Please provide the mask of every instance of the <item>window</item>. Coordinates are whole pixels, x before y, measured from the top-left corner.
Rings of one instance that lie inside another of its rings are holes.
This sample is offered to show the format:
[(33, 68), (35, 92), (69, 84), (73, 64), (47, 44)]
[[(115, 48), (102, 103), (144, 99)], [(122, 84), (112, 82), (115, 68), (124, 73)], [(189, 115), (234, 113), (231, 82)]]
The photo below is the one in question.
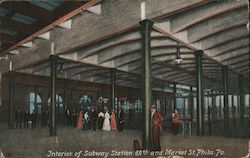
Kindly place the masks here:
[(90, 109), (91, 99), (88, 95), (83, 95), (82, 97), (81, 95), (79, 102), (81, 106), (85, 109)]
[(29, 95), (29, 111), (32, 112), (35, 110), (37, 110), (38, 113), (41, 113), (42, 109), (42, 104), (41, 97), (37, 94), (35, 99), (35, 93), (31, 92)]
[(127, 114), (129, 112), (129, 108), (130, 104), (129, 100), (125, 100), (124, 103), (124, 109)]
[[(57, 94), (56, 95), (56, 102), (57, 112), (62, 113), (63, 113), (63, 100), (61, 96)], [(48, 106), (50, 106), (51, 100), (51, 98), (49, 98), (48, 101)]]
[(135, 105), (136, 111), (141, 111), (142, 109), (142, 101), (139, 99), (138, 98), (135, 102)]

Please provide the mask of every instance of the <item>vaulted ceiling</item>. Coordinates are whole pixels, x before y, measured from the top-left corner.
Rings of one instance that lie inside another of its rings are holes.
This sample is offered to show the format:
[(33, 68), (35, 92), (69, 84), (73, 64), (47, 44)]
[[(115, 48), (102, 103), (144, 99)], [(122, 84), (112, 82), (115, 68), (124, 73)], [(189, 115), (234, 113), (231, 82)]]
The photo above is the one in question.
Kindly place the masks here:
[[(177, 83), (192, 86), (196, 86), (196, 76), (195, 55), (198, 49), (204, 51), (203, 58), (203, 75), (205, 88), (222, 91), (222, 66), (226, 64), (229, 68), (229, 83), (231, 92), (237, 91), (239, 83), (239, 74), (244, 76), (245, 87), (249, 94), (249, 78), (249, 9), (247, 0), (217, 1), (204, 0), (203, 2), (196, 5), (192, 5), (155, 18), (151, 19), (154, 23), (153, 29), (151, 33), (151, 48), (152, 76), (154, 83), (160, 87), (167, 83)], [(141, 63), (142, 55), (140, 27), (138, 23), (133, 26), (128, 26), (127, 28), (116, 33), (105, 36), (63, 52), (58, 53), (60, 60), (59, 64), (63, 73), (62, 77), (85, 81), (105, 83), (110, 80), (110, 68), (117, 69), (118, 84), (128, 86), (140, 87), (140, 77), (142, 70)], [(44, 61), (23, 69), (19, 71), (40, 75), (49, 75), (49, 61)], [(179, 64), (175, 62), (177, 47), (180, 47), (180, 57), (184, 60)]]

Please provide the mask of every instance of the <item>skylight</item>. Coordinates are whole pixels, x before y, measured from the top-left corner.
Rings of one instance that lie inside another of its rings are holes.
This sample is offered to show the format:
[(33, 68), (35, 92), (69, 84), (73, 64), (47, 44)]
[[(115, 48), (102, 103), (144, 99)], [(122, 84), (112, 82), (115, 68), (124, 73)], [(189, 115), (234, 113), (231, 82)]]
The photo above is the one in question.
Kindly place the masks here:
[(10, 18), (13, 20), (14, 20), (27, 24), (31, 24), (36, 21), (36, 19), (26, 15), (20, 13), (16, 13)]
[(9, 11), (10, 10), (0, 7), (0, 16), (5, 16)]
[(55, 8), (61, 5), (64, 1), (65, 0), (49, 0), (45, 1), (41, 0), (33, 0), (29, 2), (35, 5), (50, 11), (54, 10)]
[(16, 35), (16, 32), (6, 29), (0, 27), (0, 33), (3, 33), (11, 35)]

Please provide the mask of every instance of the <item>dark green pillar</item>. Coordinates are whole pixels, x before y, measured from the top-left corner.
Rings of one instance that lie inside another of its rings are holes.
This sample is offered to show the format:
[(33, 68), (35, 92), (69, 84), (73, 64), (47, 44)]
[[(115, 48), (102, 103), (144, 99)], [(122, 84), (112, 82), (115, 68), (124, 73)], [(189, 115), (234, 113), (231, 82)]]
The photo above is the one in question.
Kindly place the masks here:
[(186, 118), (186, 98), (184, 96), (183, 101), (184, 105), (183, 106), (183, 115), (185, 121)]
[[(68, 108), (69, 110), (68, 99), (68, 94), (67, 96), (68, 92), (68, 83), (65, 75), (64, 82), (64, 87), (63, 100), (64, 98), (63, 107), (63, 112), (65, 113)], [(65, 126), (66, 124), (67, 126), (67, 122), (65, 114), (63, 116)]]
[(37, 99), (37, 86), (34, 86), (35, 100), (35, 109), (34, 109), (36, 113), (38, 112), (38, 108)]
[(150, 150), (151, 148), (151, 117), (150, 108), (152, 101), (152, 96), (151, 77), (151, 61), (150, 40), (150, 35), (153, 24), (153, 22), (147, 19), (140, 22), (141, 29), (142, 45), (142, 81), (143, 87), (142, 85), (143, 101), (143, 115), (144, 119), (143, 140), (143, 148), (146, 149)]
[(240, 96), (240, 106), (239, 104), (240, 108), (240, 125), (242, 126), (244, 124), (244, 120), (245, 106), (245, 98), (243, 88), (244, 90), (244, 84), (243, 75), (239, 75), (239, 82)]
[(193, 115), (194, 111), (193, 113), (194, 108), (193, 97), (193, 88), (191, 85), (190, 90), (190, 110), (191, 122), (193, 122)]
[(174, 109), (176, 109), (176, 101), (177, 103), (176, 98), (176, 83), (174, 83), (173, 86), (174, 100)]
[(222, 116), (222, 96), (220, 91), (219, 96), (219, 118), (223, 117)]
[(202, 58), (203, 52), (201, 51), (197, 51), (195, 55), (196, 61), (196, 84), (197, 90), (196, 94), (197, 110), (197, 135), (204, 135), (204, 102), (203, 87), (202, 70)]
[[(111, 106), (112, 106), (111, 108), (114, 112), (115, 108), (115, 104), (116, 92), (116, 71), (113, 67), (111, 70)], [(117, 115), (119, 113), (119, 109), (117, 106), (117, 110), (116, 108), (117, 111)]]
[(229, 113), (228, 98), (228, 66), (222, 66), (223, 80), (223, 87), (224, 103), (224, 128), (225, 132), (228, 133), (229, 125)]
[(51, 100), (50, 105), (50, 136), (55, 136), (56, 134), (56, 78), (57, 74), (56, 76), (57, 70), (57, 56), (55, 56), (51, 55), (49, 59), (50, 63), (50, 96)]
[(8, 127), (12, 129), (14, 128), (14, 107), (15, 109), (14, 104), (14, 92), (15, 94), (14, 90), (15, 84), (14, 86), (15, 82), (15, 72), (11, 71), (9, 71), (9, 116), (8, 123)]
[(212, 119), (210, 120), (215, 121), (216, 115), (217, 117), (216, 112), (216, 92), (212, 91), (212, 105), (211, 109)]
[(211, 107), (212, 106), (208, 105), (208, 132), (210, 136), (211, 134)]

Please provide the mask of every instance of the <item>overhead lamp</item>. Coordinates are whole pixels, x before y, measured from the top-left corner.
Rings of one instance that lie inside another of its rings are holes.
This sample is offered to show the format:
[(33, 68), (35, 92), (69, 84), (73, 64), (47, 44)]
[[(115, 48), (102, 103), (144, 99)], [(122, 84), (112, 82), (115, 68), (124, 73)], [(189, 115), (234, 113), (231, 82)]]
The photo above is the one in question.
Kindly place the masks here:
[(175, 63), (180, 64), (182, 62), (182, 58), (180, 56), (180, 47), (179, 43), (177, 43), (176, 52), (176, 58), (174, 60)]
[(63, 63), (60, 63), (58, 70), (58, 71), (61, 75), (63, 72)]

